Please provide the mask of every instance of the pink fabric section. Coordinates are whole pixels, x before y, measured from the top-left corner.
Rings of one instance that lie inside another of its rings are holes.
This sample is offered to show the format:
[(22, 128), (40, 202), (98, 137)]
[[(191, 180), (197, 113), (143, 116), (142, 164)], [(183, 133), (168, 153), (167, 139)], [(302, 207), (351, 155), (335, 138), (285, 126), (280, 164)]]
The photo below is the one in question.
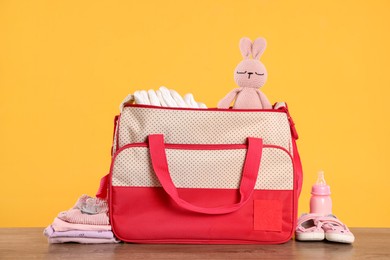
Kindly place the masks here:
[[(222, 243), (231, 244), (272, 244), (285, 242), (290, 239), (295, 229), (292, 203), (294, 191), (290, 190), (272, 191), (262, 191), (256, 190), (253, 195), (253, 200), (280, 200), (282, 210), (281, 215), (281, 231), (276, 232), (260, 230), (254, 230), (253, 221), (253, 202), (245, 204), (241, 210), (229, 214), (215, 215), (207, 215), (194, 213), (184, 210), (171, 201), (169, 197), (162, 188), (111, 187), (110, 192), (111, 202), (110, 211), (114, 235), (121, 240), (128, 242), (155, 243), (189, 243), (218, 244)], [(238, 198), (237, 190), (233, 189), (178, 189), (180, 196), (191, 204), (207, 207), (214, 207), (226, 204), (226, 202), (234, 203)]]

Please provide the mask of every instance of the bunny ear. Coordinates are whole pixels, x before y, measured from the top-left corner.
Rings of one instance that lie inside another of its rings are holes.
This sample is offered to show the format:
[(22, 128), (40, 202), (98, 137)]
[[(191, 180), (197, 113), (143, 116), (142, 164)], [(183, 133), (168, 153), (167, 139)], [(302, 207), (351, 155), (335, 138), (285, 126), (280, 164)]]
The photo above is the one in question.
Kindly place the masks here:
[(252, 42), (249, 38), (245, 37), (243, 38), (241, 38), (239, 45), (242, 56), (246, 59), (250, 58), (250, 56), (252, 52)]
[(263, 38), (257, 38), (254, 42), (252, 48), (252, 57), (255, 59), (259, 59), (264, 52), (266, 47), (266, 40)]

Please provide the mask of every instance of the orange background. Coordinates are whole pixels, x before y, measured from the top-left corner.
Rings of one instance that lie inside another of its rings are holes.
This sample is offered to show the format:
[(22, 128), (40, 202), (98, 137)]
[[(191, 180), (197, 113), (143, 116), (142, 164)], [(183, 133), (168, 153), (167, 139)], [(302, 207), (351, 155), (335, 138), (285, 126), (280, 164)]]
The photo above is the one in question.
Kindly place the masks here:
[(162, 84), (183, 94), (190, 92), (210, 107), (215, 107), (219, 99), (236, 86), (233, 80), (233, 70), (241, 59), (238, 44), (240, 37), (265, 37), (269, 44), (262, 58), (270, 77), (262, 90), (272, 102), (284, 101), (288, 103), (300, 137), (298, 143), (304, 169), (304, 183), (299, 209), (300, 213), (308, 211), (310, 188), (315, 181), (318, 169), (324, 169), (326, 178), (331, 187), (335, 214), (350, 227), (390, 227), (389, 128), (390, 65), (389, 61), (390, 29), (390, 1), (219, 1), (47, 1), (32, 1), (0, 1), (0, 8), (0, 161), (2, 187), (0, 191), (0, 226), (47, 226), (60, 211), (70, 208), (81, 194), (95, 195), (100, 179), (109, 169), (113, 118), (118, 112), (118, 106), (126, 95), (140, 89), (158, 89)]

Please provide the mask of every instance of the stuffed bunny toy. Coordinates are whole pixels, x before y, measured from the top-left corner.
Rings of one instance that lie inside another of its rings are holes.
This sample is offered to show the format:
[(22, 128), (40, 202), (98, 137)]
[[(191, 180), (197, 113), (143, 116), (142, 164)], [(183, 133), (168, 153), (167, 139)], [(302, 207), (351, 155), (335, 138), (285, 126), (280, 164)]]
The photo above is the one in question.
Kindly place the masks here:
[[(272, 107), (268, 99), (258, 88), (262, 87), (265, 83), (267, 78), (267, 72), (265, 67), (259, 60), (266, 47), (266, 42), (264, 38), (258, 38), (253, 42), (248, 38), (244, 37), (240, 41), (239, 47), (244, 60), (239, 63), (235, 69), (234, 74), (234, 78), (236, 83), (239, 87), (228, 93), (218, 104), (218, 108), (229, 108), (232, 101), (235, 100), (233, 107), (233, 109), (271, 109)], [(249, 58), (252, 54), (253, 59)]]

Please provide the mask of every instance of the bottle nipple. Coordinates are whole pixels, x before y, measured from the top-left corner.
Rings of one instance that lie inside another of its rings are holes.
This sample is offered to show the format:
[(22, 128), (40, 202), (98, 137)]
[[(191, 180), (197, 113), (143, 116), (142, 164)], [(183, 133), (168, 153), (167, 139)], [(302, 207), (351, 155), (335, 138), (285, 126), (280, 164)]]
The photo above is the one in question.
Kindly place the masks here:
[(324, 176), (324, 170), (323, 172), (322, 170), (318, 172), (318, 177), (316, 183), (316, 185), (320, 185), (322, 186), (326, 185), (326, 182)]
[(330, 188), (326, 183), (324, 176), (324, 171), (319, 171), (318, 173), (318, 177), (315, 185), (312, 186), (312, 189), (311, 194), (316, 195), (330, 195)]

